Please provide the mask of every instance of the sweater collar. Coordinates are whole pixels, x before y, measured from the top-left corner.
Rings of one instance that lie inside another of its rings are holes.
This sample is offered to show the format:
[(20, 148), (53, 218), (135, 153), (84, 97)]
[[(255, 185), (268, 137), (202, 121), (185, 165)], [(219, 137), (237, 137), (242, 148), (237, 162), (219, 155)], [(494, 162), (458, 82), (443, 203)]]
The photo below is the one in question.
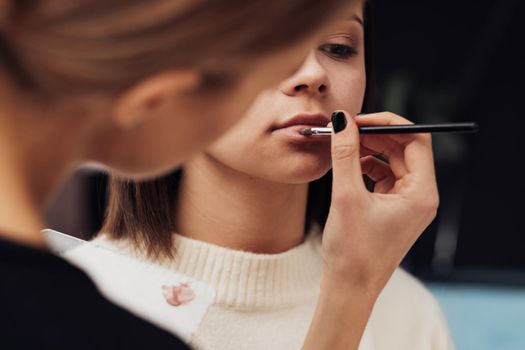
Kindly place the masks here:
[[(229, 308), (249, 310), (293, 307), (317, 295), (319, 291), (322, 267), (321, 244), (321, 235), (317, 232), (310, 232), (304, 242), (288, 251), (277, 254), (259, 254), (231, 249), (192, 239), (179, 235), (174, 235), (175, 258), (157, 261), (159, 264), (172, 270), (203, 282), (215, 289), (216, 294), (215, 303)], [(114, 245), (104, 238), (100, 237), (94, 241)], [(123, 247), (121, 241), (118, 245), (121, 251)]]
[(259, 254), (230, 249), (176, 235), (174, 240), (175, 246), (175, 259), (163, 263), (170, 268), (211, 285), (216, 291), (216, 303), (226, 306), (241, 309), (262, 309), (291, 306), (302, 302), (318, 292), (320, 283), (322, 265), (320, 235), (311, 233), (302, 244), (288, 251), (278, 254)]

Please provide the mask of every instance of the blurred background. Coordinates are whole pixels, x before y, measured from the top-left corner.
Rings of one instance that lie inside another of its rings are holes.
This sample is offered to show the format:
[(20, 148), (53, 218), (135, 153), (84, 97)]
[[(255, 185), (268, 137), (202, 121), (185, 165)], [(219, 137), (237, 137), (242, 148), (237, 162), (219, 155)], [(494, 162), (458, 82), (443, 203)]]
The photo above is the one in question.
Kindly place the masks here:
[[(525, 230), (523, 226), (525, 215), (525, 172), (522, 141), (525, 114), (522, 109), (525, 92), (525, 57), (523, 53), (525, 3), (517, 0), (487, 0), (451, 2), (438, 1), (374, 0), (372, 16), (374, 47), (374, 61), (378, 110), (387, 110), (400, 114), (417, 123), (475, 121), (481, 126), (479, 134), (435, 135), (433, 139), (441, 203), (438, 217), (417, 242), (403, 263), (404, 267), (424, 281), (443, 305), (458, 349), (525, 349)], [(47, 211), (48, 227), (88, 240), (100, 228), (105, 206), (106, 176), (85, 168), (71, 177), (49, 205)]]

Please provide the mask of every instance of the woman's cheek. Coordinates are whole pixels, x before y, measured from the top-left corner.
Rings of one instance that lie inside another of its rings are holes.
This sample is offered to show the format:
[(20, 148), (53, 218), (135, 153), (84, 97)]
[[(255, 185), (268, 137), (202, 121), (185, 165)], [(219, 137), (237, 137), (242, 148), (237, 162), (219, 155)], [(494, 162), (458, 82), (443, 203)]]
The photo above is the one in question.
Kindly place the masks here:
[(336, 81), (334, 81), (333, 86), (334, 99), (337, 105), (335, 109), (344, 109), (354, 114), (358, 114), (361, 110), (365, 92), (366, 80), (365, 74), (349, 74), (347, 75), (340, 75), (339, 77), (335, 77)]

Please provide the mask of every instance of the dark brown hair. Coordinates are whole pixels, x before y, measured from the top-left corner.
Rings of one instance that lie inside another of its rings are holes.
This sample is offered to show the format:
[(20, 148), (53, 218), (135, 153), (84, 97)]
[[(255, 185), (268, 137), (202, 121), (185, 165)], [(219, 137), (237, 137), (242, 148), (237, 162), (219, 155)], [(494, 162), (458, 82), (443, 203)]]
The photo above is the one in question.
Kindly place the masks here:
[[(161, 178), (148, 181), (138, 182), (119, 179), (115, 177), (110, 177), (108, 204), (105, 221), (101, 232), (115, 239), (128, 239), (138, 248), (144, 251), (152, 258), (172, 255), (172, 234), (176, 231), (175, 214), (175, 208), (177, 204), (177, 195), (179, 184), (183, 170), (181, 169)], [(310, 184), (307, 209), (306, 230), (314, 223), (324, 228), (331, 200), (331, 171), (326, 175)], [(371, 23), (370, 4), (368, 1), (365, 6), (365, 55), (367, 83), (363, 108), (363, 112), (373, 111), (373, 76), (371, 60), (372, 55), (371, 34), (372, 36)]]
[(283, 46), (308, 34), (331, 17), (346, 0), (188, 0), (184, 1), (162, 0), (0, 0), (0, 70), (6, 71), (14, 82), (29, 91), (50, 96), (87, 92), (108, 93), (118, 93), (144, 77), (178, 66), (202, 66), (217, 76), (225, 75), (224, 69), (238, 69), (255, 57)]

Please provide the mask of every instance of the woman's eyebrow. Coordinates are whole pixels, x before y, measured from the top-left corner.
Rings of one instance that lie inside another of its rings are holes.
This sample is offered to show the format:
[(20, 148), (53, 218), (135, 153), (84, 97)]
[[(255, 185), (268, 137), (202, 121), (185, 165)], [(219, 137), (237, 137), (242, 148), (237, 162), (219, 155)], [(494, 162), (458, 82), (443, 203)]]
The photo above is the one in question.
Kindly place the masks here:
[(350, 17), (350, 20), (353, 20), (357, 22), (364, 28), (364, 22), (362, 18), (354, 14)]

